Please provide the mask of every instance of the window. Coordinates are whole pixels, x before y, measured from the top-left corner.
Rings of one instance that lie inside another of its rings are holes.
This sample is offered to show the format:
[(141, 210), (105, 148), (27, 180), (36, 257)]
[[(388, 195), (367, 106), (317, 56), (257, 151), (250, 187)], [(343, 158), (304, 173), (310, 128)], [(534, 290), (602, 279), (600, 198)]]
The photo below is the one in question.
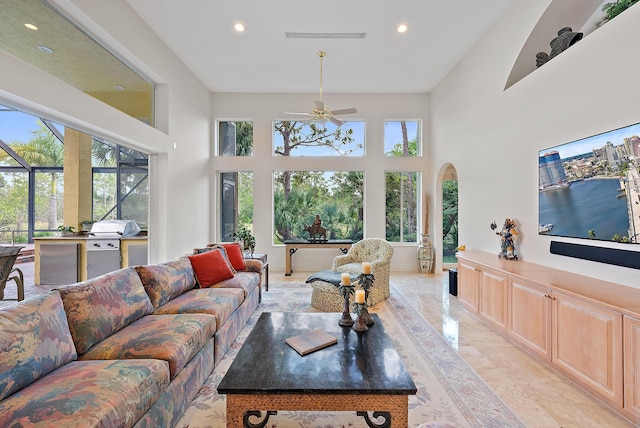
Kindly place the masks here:
[(418, 184), (419, 172), (386, 172), (386, 239), (391, 242), (407, 242), (413, 243), (417, 242), (418, 224), (417, 218), (418, 194)]
[(420, 122), (416, 121), (385, 121), (384, 146), (386, 156), (407, 157), (415, 157), (420, 155), (421, 148), (420, 139)]
[(275, 121), (274, 126), (274, 155), (279, 156), (364, 156), (364, 128), (365, 122), (345, 122), (342, 126), (338, 127), (332, 123), (318, 124), (313, 122), (295, 121)]
[(220, 121), (218, 124), (218, 156), (253, 156), (253, 122), (240, 122)]
[(317, 215), (321, 217), (323, 227), (327, 228), (327, 239), (351, 239), (355, 241), (362, 239), (363, 235), (363, 193), (364, 173), (355, 171), (345, 172), (305, 171), (276, 171), (274, 175), (274, 244), (281, 244), (286, 240), (300, 238), (309, 238), (308, 232), (304, 228), (313, 223)]
[[(0, 105), (0, 243), (13, 242), (31, 242), (34, 236), (47, 236), (54, 232), (63, 222), (64, 204), (63, 141), (67, 138), (74, 138), (78, 131)], [(93, 189), (92, 220), (111, 219), (134, 219), (145, 229), (148, 222), (148, 159), (146, 155), (111, 142), (84, 135), (87, 142), (91, 141), (91, 151), (93, 174)]]
[(223, 242), (231, 242), (235, 241), (234, 235), (241, 226), (253, 232), (253, 173), (249, 172), (224, 172), (220, 173), (221, 193), (221, 237)]
[(118, 219), (126, 219), (135, 220), (143, 230), (148, 226), (148, 206), (149, 192), (148, 169), (148, 155), (119, 145), (112, 142), (94, 137), (92, 141), (93, 198), (93, 211), (91, 220)]
[(443, 253), (443, 263), (458, 263), (455, 254), (458, 244), (458, 183), (455, 168), (449, 167), (445, 176), (450, 177), (442, 180), (442, 193), (443, 239), (442, 243)]

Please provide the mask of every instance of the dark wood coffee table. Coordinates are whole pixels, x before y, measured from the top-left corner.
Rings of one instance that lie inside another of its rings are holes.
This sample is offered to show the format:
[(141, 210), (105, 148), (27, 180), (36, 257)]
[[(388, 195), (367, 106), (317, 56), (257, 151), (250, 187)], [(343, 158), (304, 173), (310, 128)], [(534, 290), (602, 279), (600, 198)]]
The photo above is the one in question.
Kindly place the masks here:
[[(369, 427), (408, 427), (408, 395), (416, 395), (416, 386), (376, 314), (372, 314), (375, 324), (366, 332), (358, 334), (350, 329), (338, 325), (341, 313), (282, 313), (274, 312), (262, 314), (217, 388), (218, 392), (226, 395), (226, 426), (231, 427), (265, 427), (270, 416), (279, 410), (302, 411), (356, 411), (359, 416), (363, 416)], [(286, 338), (320, 328), (338, 338), (338, 343), (302, 357), (284, 342)], [(373, 411), (373, 419), (368, 415)]]

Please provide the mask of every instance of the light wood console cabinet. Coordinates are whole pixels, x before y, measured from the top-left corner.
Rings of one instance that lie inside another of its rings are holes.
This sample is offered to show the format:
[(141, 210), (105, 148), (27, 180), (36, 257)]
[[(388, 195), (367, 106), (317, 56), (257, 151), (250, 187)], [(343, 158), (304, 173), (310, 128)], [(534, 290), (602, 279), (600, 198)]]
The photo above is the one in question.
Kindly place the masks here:
[(466, 286), (458, 290), (458, 296), (469, 310), (500, 331), (506, 332), (507, 328), (507, 279), (505, 274), (499, 271), (474, 263), (460, 262), (458, 268), (458, 275), (462, 277), (462, 281)]
[(523, 261), (500, 260), (497, 255), (476, 251), (458, 252), (458, 296), (466, 308), (495, 329), (536, 357), (601, 399), (634, 423), (640, 422), (640, 290)]

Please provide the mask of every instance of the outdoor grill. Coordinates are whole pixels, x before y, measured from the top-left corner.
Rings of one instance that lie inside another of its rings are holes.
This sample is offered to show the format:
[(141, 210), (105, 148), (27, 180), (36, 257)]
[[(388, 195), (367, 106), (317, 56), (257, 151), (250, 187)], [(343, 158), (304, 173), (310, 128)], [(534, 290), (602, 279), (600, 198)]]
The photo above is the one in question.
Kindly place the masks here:
[(119, 240), (120, 238), (134, 236), (140, 233), (140, 229), (137, 223), (133, 220), (104, 220), (93, 223), (92, 227), (89, 233), (89, 239), (115, 239)]
[(138, 235), (140, 231), (138, 224), (132, 220), (102, 220), (94, 223), (88, 235), (86, 248), (87, 254), (87, 277), (92, 278), (119, 269), (121, 265), (120, 239), (133, 236)]

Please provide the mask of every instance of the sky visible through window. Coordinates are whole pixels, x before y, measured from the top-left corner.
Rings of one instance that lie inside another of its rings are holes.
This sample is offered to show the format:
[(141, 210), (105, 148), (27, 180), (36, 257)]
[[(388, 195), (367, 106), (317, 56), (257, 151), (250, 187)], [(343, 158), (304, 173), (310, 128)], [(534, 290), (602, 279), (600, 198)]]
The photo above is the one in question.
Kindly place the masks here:
[[(33, 131), (37, 131), (40, 127), (39, 123), (41, 123), (39, 118), (28, 114), (17, 111), (6, 111), (7, 107), (0, 105), (0, 138), (7, 144), (17, 141), (27, 142), (33, 138)], [(57, 125), (58, 130), (64, 128), (58, 125)]]
[[(388, 153), (397, 145), (402, 143), (402, 139), (401, 120), (395, 120), (384, 122), (384, 153)], [(366, 122), (362, 121), (348, 121), (341, 126), (344, 128), (349, 128), (353, 130), (353, 135), (354, 145), (362, 144), (364, 148), (357, 148), (348, 156), (364, 156), (365, 151), (370, 153), (370, 149), (366, 149), (366, 136), (365, 134)], [(292, 152), (292, 156), (336, 156), (335, 150), (327, 147), (300, 147)], [(415, 120), (406, 120), (407, 132), (409, 141), (416, 140), (420, 143), (419, 138), (419, 128), (420, 122)], [(274, 131), (274, 147), (283, 145), (282, 135)], [(331, 123), (326, 123), (326, 127), (329, 133), (333, 132), (338, 127)]]
[[(401, 120), (397, 120), (393, 121), (386, 121), (384, 125), (384, 153), (386, 154), (390, 152), (395, 146), (399, 144), (401, 145), (403, 140), (401, 125)], [(418, 132), (419, 134), (419, 121), (411, 120), (407, 120), (405, 121), (407, 128), (407, 137), (409, 141), (418, 140), (418, 151), (420, 154), (420, 142)]]

